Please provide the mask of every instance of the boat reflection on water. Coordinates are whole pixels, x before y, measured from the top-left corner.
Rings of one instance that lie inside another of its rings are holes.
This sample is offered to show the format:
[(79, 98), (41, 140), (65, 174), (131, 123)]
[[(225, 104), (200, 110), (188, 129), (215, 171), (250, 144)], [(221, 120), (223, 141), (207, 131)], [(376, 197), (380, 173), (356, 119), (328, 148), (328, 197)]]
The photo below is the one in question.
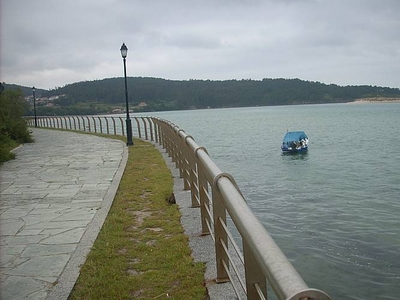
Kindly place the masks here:
[(300, 153), (283, 153), (282, 152), (281, 157), (283, 157), (284, 161), (295, 161), (308, 160), (309, 158), (308, 152), (304, 152)]

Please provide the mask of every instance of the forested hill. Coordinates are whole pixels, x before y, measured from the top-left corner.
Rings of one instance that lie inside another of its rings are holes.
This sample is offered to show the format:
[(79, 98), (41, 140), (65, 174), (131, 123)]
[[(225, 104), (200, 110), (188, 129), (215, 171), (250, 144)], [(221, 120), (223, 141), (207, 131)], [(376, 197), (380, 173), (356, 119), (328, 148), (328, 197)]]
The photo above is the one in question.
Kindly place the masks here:
[[(394, 88), (371, 86), (340, 86), (333, 84), (328, 85), (318, 82), (305, 81), (298, 79), (229, 80), (222, 81), (200, 80), (194, 80), (182, 81), (157, 78), (128, 77), (128, 89), (129, 103), (133, 107), (144, 101), (146, 106), (142, 105), (140, 109), (149, 111), (156, 110), (169, 110), (207, 108), (238, 107), (319, 103), (329, 103), (350, 102), (358, 98), (381, 97), (400, 97), (400, 89)], [(46, 97), (64, 95), (56, 105), (63, 106), (68, 106), (83, 102), (104, 103), (115, 105), (125, 103), (124, 78), (120, 77), (69, 84), (63, 87), (48, 91), (44, 91), (38, 96)]]
[[(358, 98), (379, 97), (400, 97), (400, 89), (368, 86), (347, 86), (343, 87), (332, 84), (328, 85), (317, 82), (304, 81), (297, 79), (264, 79), (260, 81), (254, 80), (231, 80), (221, 81), (199, 80), (179, 81), (154, 78), (130, 77), (128, 81), (128, 89), (129, 101), (134, 106), (143, 101), (154, 110), (177, 109), (235, 107), (319, 103), (332, 103), (352, 101)], [(109, 78), (107, 79), (74, 83), (48, 92), (48, 96), (64, 94), (73, 101), (89, 101), (109, 103), (121, 103), (125, 102), (124, 83), (124, 78)]]

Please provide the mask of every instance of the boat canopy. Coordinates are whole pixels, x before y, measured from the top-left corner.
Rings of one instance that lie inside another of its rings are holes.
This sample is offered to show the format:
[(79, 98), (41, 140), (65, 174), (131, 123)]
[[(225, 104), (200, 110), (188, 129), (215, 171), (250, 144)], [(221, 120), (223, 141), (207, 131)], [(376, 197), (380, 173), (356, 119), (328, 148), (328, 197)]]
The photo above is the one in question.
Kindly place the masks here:
[(290, 132), (287, 132), (284, 137), (283, 142), (285, 142), (300, 141), (302, 139), (308, 139), (307, 135), (302, 131), (294, 131)]

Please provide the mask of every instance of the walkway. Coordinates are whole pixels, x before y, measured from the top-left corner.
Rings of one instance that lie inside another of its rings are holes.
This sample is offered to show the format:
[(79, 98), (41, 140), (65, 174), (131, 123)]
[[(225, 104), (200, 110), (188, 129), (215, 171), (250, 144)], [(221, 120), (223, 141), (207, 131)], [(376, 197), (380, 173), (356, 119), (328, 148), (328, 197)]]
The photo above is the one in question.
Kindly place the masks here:
[(127, 150), (122, 142), (89, 135), (39, 129), (33, 129), (34, 143), (24, 145), (16, 150), (17, 159), (4, 163), (0, 168), (0, 257), (1, 275), (0, 280), (2, 300), (17, 299), (67, 299), (70, 292), (79, 274), (79, 269), (91, 247), (104, 221), (113, 200), (126, 164)]

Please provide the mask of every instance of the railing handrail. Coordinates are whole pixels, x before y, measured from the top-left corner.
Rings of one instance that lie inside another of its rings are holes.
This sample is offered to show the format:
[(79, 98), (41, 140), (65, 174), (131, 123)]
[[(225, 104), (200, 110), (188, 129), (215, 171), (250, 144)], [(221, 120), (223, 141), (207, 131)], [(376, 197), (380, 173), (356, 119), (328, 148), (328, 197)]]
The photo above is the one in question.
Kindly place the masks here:
[[(202, 228), (203, 234), (212, 234), (215, 241), (217, 272), (217, 282), (225, 282), (231, 280), (232, 276), (229, 270), (230, 255), (227, 251), (228, 243), (226, 228), (226, 212), (228, 213), (241, 237), (243, 242), (244, 274), (247, 288), (243, 287), (248, 299), (267, 299), (266, 283), (269, 283), (278, 299), (288, 299), (293, 300), (310, 299), (329, 300), (330, 298), (327, 294), (319, 290), (309, 288), (305, 282), (267, 231), (251, 210), (232, 176), (221, 171), (208, 154), (206, 149), (195, 142), (194, 138), (171, 122), (155, 117), (133, 117), (136, 122), (136, 130), (132, 130), (142, 138), (143, 131), (146, 140), (150, 140), (163, 146), (176, 164), (184, 181), (185, 189), (191, 189), (192, 207), (201, 207)], [(84, 131), (93, 129), (97, 132), (96, 118), (87, 116), (71, 116), (74, 122), (74, 129), (69, 118), (69, 128), (65, 117), (37, 117), (39, 127), (55, 127), (76, 130), (75, 117), (78, 121), (79, 130), (81, 118)], [(97, 118), (100, 124), (99, 131), (103, 132), (101, 118), (106, 119), (107, 132), (120, 132), (125, 135), (124, 124), (121, 117), (104, 116)], [(117, 130), (115, 119), (120, 119), (121, 129)], [(211, 197), (207, 195), (209, 186), (213, 192)], [(32, 118), (29, 125), (33, 126), (34, 122)], [(239, 272), (233, 264), (234, 272)], [(112, 130), (108, 128), (109, 124), (113, 126)], [(214, 226), (214, 232), (209, 232)], [(86, 129), (85, 118), (88, 123)], [(107, 122), (110, 118), (114, 122)], [(213, 215), (210, 220), (210, 211)]]

